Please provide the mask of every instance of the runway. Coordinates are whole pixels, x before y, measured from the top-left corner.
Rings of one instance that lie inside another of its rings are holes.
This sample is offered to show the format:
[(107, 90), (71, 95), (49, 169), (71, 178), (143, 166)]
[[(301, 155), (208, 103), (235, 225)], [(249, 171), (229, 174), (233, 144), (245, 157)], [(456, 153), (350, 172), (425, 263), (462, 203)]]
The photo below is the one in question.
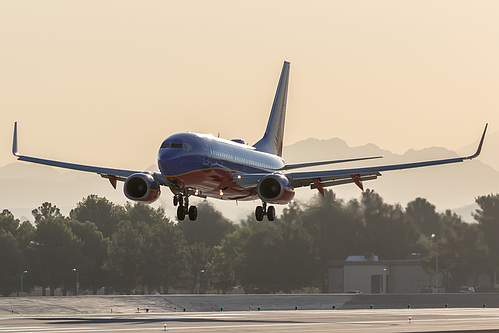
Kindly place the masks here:
[(81, 314), (64, 316), (26, 316), (13, 314), (0, 316), (0, 333), (43, 333), (47, 332), (70, 333), (97, 332), (160, 332), (166, 330), (172, 332), (329, 332), (476, 332), (488, 332), (499, 331), (499, 308), (449, 308), (447, 309), (380, 309), (358, 310), (303, 310), (281, 311), (187, 312), (181, 312), (104, 315)]

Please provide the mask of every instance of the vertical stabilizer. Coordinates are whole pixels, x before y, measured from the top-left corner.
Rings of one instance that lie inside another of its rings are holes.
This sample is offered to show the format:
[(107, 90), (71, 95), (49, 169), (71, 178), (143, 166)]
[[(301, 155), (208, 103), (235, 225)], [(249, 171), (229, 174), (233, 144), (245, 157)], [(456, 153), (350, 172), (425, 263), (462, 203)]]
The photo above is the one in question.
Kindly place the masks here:
[(289, 79), (290, 63), (285, 60), (282, 70), (275, 96), (266, 130), (262, 139), (257, 142), (254, 146), (257, 150), (277, 155), (282, 157), (283, 140), (286, 109), (288, 85)]

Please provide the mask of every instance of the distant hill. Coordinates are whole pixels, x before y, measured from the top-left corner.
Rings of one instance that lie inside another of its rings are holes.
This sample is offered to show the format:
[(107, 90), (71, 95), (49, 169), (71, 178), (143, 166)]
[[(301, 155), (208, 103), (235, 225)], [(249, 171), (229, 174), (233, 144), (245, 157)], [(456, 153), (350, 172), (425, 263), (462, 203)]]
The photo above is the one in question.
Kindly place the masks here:
[[(400, 171), (385, 172), (377, 180), (365, 182), (365, 188), (373, 189), (381, 195), (387, 203), (399, 203), (404, 206), (417, 197), (425, 197), (441, 211), (451, 209), (461, 213), (466, 220), (471, 221), (470, 212), (475, 211), (474, 200), (477, 196), (498, 192), (499, 186), (499, 174), (494, 168), (484, 163), (480, 157), (476, 160), (450, 165)], [(31, 211), (47, 201), (57, 205), (65, 215), (83, 198), (91, 194), (103, 196), (116, 203), (122, 204), (127, 201), (123, 194), (122, 182), (115, 191), (107, 180), (97, 175), (52, 168), (44, 166), (16, 161), (0, 168), (0, 209), (9, 208), (19, 219), (32, 219)], [(416, 151), (411, 149), (401, 156), (372, 144), (352, 148), (344, 141), (338, 138), (327, 140), (309, 139), (284, 147), (284, 157), (289, 163), (367, 156), (384, 155), (383, 159), (325, 166), (317, 169), (340, 168), (392, 163), (400, 163), (458, 156), (455, 152), (442, 148), (434, 147)], [(253, 212), (254, 208), (259, 202), (221, 202), (217, 200), (208, 199), (229, 218), (235, 221), (242, 219)], [(347, 200), (360, 197), (361, 192), (354, 184), (332, 187), (339, 197)], [(175, 209), (171, 202), (172, 196), (168, 188), (163, 188), (162, 196), (154, 206), (164, 205), (168, 216), (175, 217)], [(304, 188), (298, 189), (295, 199), (304, 202), (310, 199), (317, 191)], [(487, 137), (483, 155), (492, 154), (493, 141)], [(473, 153), (476, 148), (476, 143), (465, 148), (464, 155)], [(156, 166), (150, 166), (145, 170), (157, 170)]]

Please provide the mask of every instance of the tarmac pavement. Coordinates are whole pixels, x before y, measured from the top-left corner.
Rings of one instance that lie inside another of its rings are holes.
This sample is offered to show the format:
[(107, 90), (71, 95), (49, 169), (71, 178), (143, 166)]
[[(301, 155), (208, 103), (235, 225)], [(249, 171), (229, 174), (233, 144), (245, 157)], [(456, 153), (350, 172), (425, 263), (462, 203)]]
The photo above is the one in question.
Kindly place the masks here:
[(0, 333), (44, 333), (48, 332), (69, 333), (102, 332), (159, 332), (163, 331), (178, 332), (330, 332), (473, 332), (497, 332), (499, 328), (499, 308), (489, 309), (449, 308), (447, 309), (403, 309), (334, 310), (252, 311), (220, 312), (178, 312), (119, 315), (106, 315), (40, 316), (0, 315)]
[(0, 333), (44, 333), (48, 332), (67, 333), (102, 332), (147, 332), (151, 331), (210, 332), (390, 332), (499, 332), (499, 294), (448, 294), (360, 295), (338, 294), (288, 295), (163, 295), (141, 296), (87, 296), (55, 297), (0, 297)]

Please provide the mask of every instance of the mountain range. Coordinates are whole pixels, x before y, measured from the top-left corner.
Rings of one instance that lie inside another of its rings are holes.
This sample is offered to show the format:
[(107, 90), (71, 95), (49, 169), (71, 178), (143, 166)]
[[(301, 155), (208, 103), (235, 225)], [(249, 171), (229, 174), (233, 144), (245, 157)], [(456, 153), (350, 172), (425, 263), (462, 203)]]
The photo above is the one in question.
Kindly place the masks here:
[[(475, 197), (497, 192), (499, 188), (499, 160), (492, 149), (499, 141), (499, 132), (487, 135), (481, 157), (475, 160), (448, 165), (382, 173), (377, 180), (365, 182), (363, 186), (379, 193), (386, 202), (392, 204), (398, 203), (404, 206), (410, 201), (418, 197), (423, 197), (436, 206), (438, 211), (450, 209), (462, 216), (465, 221), (472, 221), (471, 213), (478, 207), (474, 204)], [(59, 207), (63, 214), (67, 214), (77, 203), (90, 194), (97, 194), (119, 204), (125, 203), (126, 199), (122, 191), (122, 184), (118, 185), (118, 190), (114, 190), (108, 182), (97, 175), (59, 169), (16, 161), (0, 168), (0, 209), (9, 209), (20, 220), (32, 220), (31, 211), (47, 201)], [(473, 154), (477, 146), (477, 141), (455, 151), (437, 147), (433, 147), (420, 150), (409, 150), (403, 154), (396, 154), (372, 144), (354, 147), (350, 147), (346, 142), (338, 138), (326, 140), (308, 139), (284, 147), (284, 158), (291, 163), (383, 155), (382, 159), (325, 166), (317, 169), (340, 168), (381, 164), (409, 162), (469, 155)], [(208, 199), (230, 219), (237, 221), (252, 213), (258, 202), (224, 202)], [(361, 192), (354, 184), (332, 187), (339, 198), (346, 200), (360, 197)], [(171, 192), (164, 187), (162, 196), (154, 206), (164, 205), (167, 215), (175, 217), (175, 207), (171, 204)], [(295, 199), (304, 202), (317, 195), (317, 191), (304, 188), (298, 189)], [(144, 170), (157, 170), (157, 166), (152, 165)]]

